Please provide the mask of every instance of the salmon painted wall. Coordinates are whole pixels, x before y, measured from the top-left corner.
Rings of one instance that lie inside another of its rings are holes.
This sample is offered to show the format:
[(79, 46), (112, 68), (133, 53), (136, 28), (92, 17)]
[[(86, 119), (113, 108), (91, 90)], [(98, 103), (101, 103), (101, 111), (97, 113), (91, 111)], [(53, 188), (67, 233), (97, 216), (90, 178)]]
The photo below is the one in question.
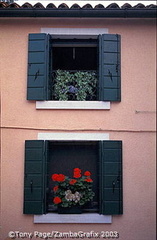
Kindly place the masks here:
[[(137, 20), (121, 19), (40, 19), (0, 19), (0, 55), (1, 103), (1, 190), (2, 194), (1, 199), (1, 225), (2, 239), (6, 239), (7, 235), (10, 230), (16, 231), (31, 232), (35, 231), (48, 232), (53, 230), (65, 232), (66, 231), (104, 231), (115, 230), (119, 232), (120, 236), (119, 240), (142, 240), (155, 239), (155, 99), (156, 95), (155, 88), (156, 69), (155, 58), (155, 49), (156, 45), (155, 36), (155, 21), (150, 19)], [(109, 133), (111, 140), (123, 140), (123, 154), (124, 188), (123, 192), (124, 196), (124, 214), (121, 216), (114, 216), (112, 224), (33, 224), (33, 216), (22, 215), (23, 195), (24, 155), (24, 141), (27, 139), (37, 139), (37, 133), (46, 132), (53, 132), (69, 131), (78, 132), (100, 132)], [(111, 110), (105, 110), (36, 110), (34, 101), (26, 101), (28, 33), (39, 33), (41, 28), (54, 28), (64, 27), (73, 28), (107, 28), (110, 33), (117, 33), (121, 35), (122, 41), (122, 101), (119, 103), (111, 103)]]

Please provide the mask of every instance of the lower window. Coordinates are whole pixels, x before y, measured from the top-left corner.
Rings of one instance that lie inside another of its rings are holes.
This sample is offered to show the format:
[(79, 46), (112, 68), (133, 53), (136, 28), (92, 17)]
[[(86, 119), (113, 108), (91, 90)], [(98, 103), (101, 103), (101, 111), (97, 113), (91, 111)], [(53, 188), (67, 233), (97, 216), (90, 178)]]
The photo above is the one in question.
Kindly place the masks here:
[[(59, 213), (59, 207), (63, 202), (66, 203), (63, 208), (67, 207), (68, 202), (71, 197), (77, 201), (77, 205), (81, 205), (82, 211), (84, 213), (97, 213), (105, 215), (121, 214), (123, 213), (122, 194), (122, 141), (55, 141), (33, 140), (26, 140), (25, 145), (25, 168), (24, 191), (24, 214), (32, 214)], [(71, 185), (78, 184), (78, 189), (77, 194), (75, 188), (68, 189), (69, 186), (65, 180), (65, 176), (67, 176), (73, 180)], [(89, 182), (89, 190), (84, 196), (83, 193), (84, 185), (81, 181)], [(62, 195), (57, 195), (55, 187), (59, 191), (58, 186), (61, 182)], [(88, 198), (91, 190), (94, 194), (87, 202), (82, 199)], [(77, 174), (73, 175), (73, 169), (77, 170)], [(71, 194), (67, 197), (69, 190), (71, 190)], [(60, 197), (55, 200), (53, 199), (57, 196)], [(59, 178), (54, 178), (59, 175)], [(83, 179), (81, 179), (83, 173)]]

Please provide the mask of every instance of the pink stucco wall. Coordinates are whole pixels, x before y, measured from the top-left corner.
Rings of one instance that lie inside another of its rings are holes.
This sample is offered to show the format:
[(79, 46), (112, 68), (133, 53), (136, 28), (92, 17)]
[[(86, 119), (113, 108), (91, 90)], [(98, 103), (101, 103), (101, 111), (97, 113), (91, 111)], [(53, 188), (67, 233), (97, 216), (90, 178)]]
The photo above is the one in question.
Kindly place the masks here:
[[(150, 19), (136, 20), (138, 19), (93, 19), (66, 19), (0, 19), (0, 57), (1, 103), (1, 212), (1, 225), (2, 239), (7, 238), (7, 235), (10, 230), (16, 231), (32, 232), (35, 230), (43, 232), (48, 232), (53, 230), (64, 231), (103, 231), (116, 230), (120, 235), (119, 240), (155, 240), (155, 95), (155, 77), (156, 72), (155, 55), (155, 49), (156, 45), (155, 36), (155, 21)], [(33, 216), (22, 215), (23, 195), (24, 153), (24, 141), (27, 139), (37, 139), (37, 133), (46, 132), (53, 132), (70, 131), (77, 132), (102, 132), (110, 134), (110, 140), (123, 140), (123, 155), (124, 189), (123, 193), (124, 197), (124, 214), (121, 216), (114, 216), (112, 224), (33, 224)], [(36, 110), (34, 101), (26, 101), (26, 94), (28, 33), (38, 33), (42, 27), (53, 28), (64, 27), (75, 28), (108, 28), (109, 33), (117, 33), (121, 35), (122, 39), (122, 101), (119, 103), (111, 103), (111, 110), (90, 110), (86, 111), (82, 110)]]

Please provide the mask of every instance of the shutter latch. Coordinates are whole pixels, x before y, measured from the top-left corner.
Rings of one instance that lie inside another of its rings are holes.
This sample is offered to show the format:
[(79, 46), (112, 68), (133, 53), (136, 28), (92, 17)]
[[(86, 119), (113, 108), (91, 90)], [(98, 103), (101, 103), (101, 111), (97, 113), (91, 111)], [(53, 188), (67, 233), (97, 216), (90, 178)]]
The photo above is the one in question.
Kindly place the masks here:
[(114, 192), (116, 183), (115, 182), (114, 180), (112, 183), (112, 188), (114, 194)]
[(116, 71), (118, 74), (119, 63), (117, 63), (116, 66)]
[(34, 82), (36, 80), (39, 75), (39, 70), (38, 70), (35, 75)]
[(111, 80), (112, 81), (113, 81), (112, 76), (112, 74), (108, 68), (108, 74)]
[(30, 184), (31, 190), (31, 194), (33, 191), (33, 180), (31, 180)]

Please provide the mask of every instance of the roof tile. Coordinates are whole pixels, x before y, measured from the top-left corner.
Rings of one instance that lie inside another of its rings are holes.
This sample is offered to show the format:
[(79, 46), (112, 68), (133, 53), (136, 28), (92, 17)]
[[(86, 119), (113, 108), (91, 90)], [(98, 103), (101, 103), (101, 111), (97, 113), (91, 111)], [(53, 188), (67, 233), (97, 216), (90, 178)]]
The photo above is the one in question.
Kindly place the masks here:
[(149, 8), (153, 8), (156, 9), (157, 7), (157, 5), (151, 4), (146, 6), (149, 10)]
[(103, 9), (105, 7), (101, 4), (99, 4), (94, 7), (97, 9)]
[(9, 4), (5, 2), (0, 2), (0, 8), (6, 8)]
[(56, 7), (53, 3), (49, 3), (46, 7), (47, 8), (52, 8), (56, 9)]
[(73, 4), (71, 7), (71, 9), (80, 9), (81, 7), (77, 4)]
[(63, 3), (59, 5), (58, 8), (69, 9), (69, 7), (64, 3)]
[(27, 2), (23, 4), (21, 8), (32, 8), (32, 5), (29, 3)]
[(133, 7), (128, 3), (125, 3), (124, 6), (123, 4), (121, 8), (124, 9), (128, 9)]
[(22, 8), (16, 3), (10, 3), (12, 4), (8, 4), (7, 8)]
[(45, 7), (40, 3), (39, 2), (35, 4), (33, 8), (40, 8), (41, 9)]
[(135, 8), (146, 8), (144, 4), (140, 3), (138, 3), (138, 4), (133, 7)]
[(82, 8), (85, 9), (89, 9), (94, 8), (89, 4), (84, 5)]
[(114, 3), (112, 3), (105, 8), (115, 8), (113, 9), (117, 8), (115, 9), (120, 8), (118, 4)]

